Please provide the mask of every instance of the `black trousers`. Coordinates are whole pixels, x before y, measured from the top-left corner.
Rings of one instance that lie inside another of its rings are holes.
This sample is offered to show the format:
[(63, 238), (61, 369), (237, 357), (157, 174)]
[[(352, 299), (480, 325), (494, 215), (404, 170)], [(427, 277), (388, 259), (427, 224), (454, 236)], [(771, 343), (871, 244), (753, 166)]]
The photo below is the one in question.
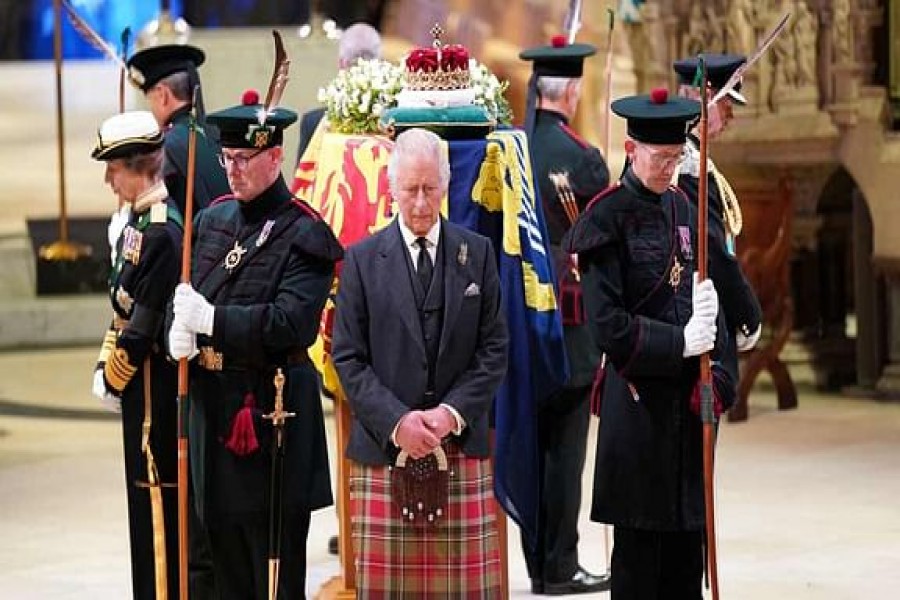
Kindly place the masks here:
[[(215, 520), (210, 523), (208, 530), (216, 584), (220, 600), (268, 600), (268, 548), (269, 534), (268, 511), (264, 514), (255, 513), (239, 517)], [(296, 511), (284, 514), (281, 544), (278, 597), (288, 599), (305, 599), (306, 553), (306, 544), (310, 521), (310, 512)]]
[(189, 544), (188, 566), (189, 586), (189, 593), (191, 600), (217, 600), (214, 572), (208, 534), (197, 512), (193, 494), (193, 485), (191, 484), (189, 490), (188, 524)]
[(615, 525), (611, 571), (612, 575), (611, 600), (702, 600), (703, 553), (702, 548), (703, 533), (699, 531), (689, 532), (660, 532), (630, 529)]
[(589, 420), (589, 388), (564, 388), (541, 408), (538, 421), (541, 480), (537, 542), (534, 550), (529, 550), (527, 542), (523, 537), (523, 547), (529, 575), (532, 580), (562, 582), (572, 577), (578, 568), (578, 530), (577, 526), (582, 494), (582, 475), (585, 463)]
[[(128, 509), (132, 586), (134, 600), (156, 600), (154, 548), (153, 543), (154, 537), (150, 490), (140, 485), (147, 481), (147, 462), (142, 451), (142, 426), (144, 415), (143, 368), (138, 373), (125, 389), (122, 399), (122, 429)], [(149, 440), (161, 482), (168, 485), (161, 490), (163, 505), (167, 588), (169, 598), (178, 598), (178, 583), (177, 490), (173, 485), (177, 479), (176, 403), (171, 400), (175, 394), (165, 395), (167, 380), (154, 378), (151, 382), (152, 404), (152, 425)]]

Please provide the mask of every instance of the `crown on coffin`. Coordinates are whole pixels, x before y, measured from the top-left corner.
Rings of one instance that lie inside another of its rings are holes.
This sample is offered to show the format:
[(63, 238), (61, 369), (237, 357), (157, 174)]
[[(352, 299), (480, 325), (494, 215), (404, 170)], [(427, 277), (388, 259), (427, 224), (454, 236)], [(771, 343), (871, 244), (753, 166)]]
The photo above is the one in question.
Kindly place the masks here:
[(414, 49), (406, 58), (405, 84), (404, 88), (410, 90), (433, 91), (466, 89), (470, 87), (471, 83), (469, 68), (469, 51), (463, 46), (458, 44), (444, 45), (440, 39), (444, 32), (440, 25), (435, 25), (431, 30), (433, 42), (431, 47), (423, 47)]

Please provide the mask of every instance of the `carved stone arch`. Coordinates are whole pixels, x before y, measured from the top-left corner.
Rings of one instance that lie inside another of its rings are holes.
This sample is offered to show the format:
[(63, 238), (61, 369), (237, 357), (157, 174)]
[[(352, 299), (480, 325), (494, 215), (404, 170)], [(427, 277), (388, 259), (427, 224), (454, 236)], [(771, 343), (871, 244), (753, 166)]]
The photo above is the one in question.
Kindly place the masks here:
[(796, 328), (810, 349), (816, 387), (834, 389), (849, 385), (873, 389), (885, 360), (886, 342), (883, 309), (884, 283), (873, 267), (872, 244), (873, 228), (871, 214), (864, 195), (858, 184), (844, 167), (838, 165), (826, 179), (815, 199), (815, 231), (814, 246), (795, 252), (793, 268), (793, 285), (798, 318)]

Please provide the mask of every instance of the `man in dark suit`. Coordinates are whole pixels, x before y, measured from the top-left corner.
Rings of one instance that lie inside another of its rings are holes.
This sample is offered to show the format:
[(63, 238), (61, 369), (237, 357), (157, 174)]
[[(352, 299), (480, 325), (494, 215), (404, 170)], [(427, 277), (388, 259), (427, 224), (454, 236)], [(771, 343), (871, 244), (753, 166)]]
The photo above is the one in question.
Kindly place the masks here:
[(506, 372), (508, 334), (501, 306), (500, 285), (495, 253), (489, 240), (440, 218), (441, 201), (449, 188), (449, 162), (435, 133), (413, 128), (398, 136), (388, 169), (391, 190), (401, 213), (394, 223), (348, 250), (339, 283), (332, 356), (354, 416), (345, 456), (351, 461), (350, 494), (353, 542), (357, 553), (357, 590), (361, 597), (397, 597), (400, 592), (414, 590), (418, 597), (499, 598), (501, 575), (488, 436), (489, 415), (494, 395)]
[[(193, 91), (201, 83), (197, 69), (205, 60), (205, 54), (198, 48), (187, 45), (172, 44), (150, 47), (135, 53), (127, 63), (133, 78), (138, 82), (152, 113), (165, 133), (163, 177), (167, 188), (179, 211), (184, 215), (187, 187), (189, 123)], [(219, 147), (217, 135), (209, 135), (215, 130), (206, 127), (201, 97), (198, 95), (198, 120), (201, 126), (196, 139), (194, 198), (194, 212), (207, 207), (214, 199), (231, 193), (224, 170), (218, 161)]]
[[(381, 39), (377, 30), (365, 23), (356, 23), (345, 30), (341, 35), (339, 45), (338, 68), (343, 69), (350, 67), (360, 59), (368, 60), (380, 58), (381, 54)], [(304, 113), (301, 118), (297, 159), (298, 165), (323, 117), (326, 109), (321, 105)]]
[(551, 44), (522, 51), (521, 58), (533, 62), (535, 111), (526, 115), (535, 184), (539, 189), (548, 231), (548, 239), (556, 270), (570, 377), (563, 388), (540, 407), (538, 426), (541, 471), (538, 527), (535, 541), (523, 538), (523, 546), (533, 593), (552, 595), (600, 592), (609, 588), (609, 577), (592, 574), (580, 566), (578, 554), (578, 526), (590, 415), (589, 394), (600, 357), (586, 324), (580, 302), (580, 286), (573, 261), (560, 247), (563, 237), (578, 214), (591, 199), (605, 190), (609, 182), (609, 171), (601, 153), (571, 129), (568, 121), (574, 117), (580, 97), (584, 59), (597, 51), (590, 44), (567, 44), (562, 36), (556, 36)]

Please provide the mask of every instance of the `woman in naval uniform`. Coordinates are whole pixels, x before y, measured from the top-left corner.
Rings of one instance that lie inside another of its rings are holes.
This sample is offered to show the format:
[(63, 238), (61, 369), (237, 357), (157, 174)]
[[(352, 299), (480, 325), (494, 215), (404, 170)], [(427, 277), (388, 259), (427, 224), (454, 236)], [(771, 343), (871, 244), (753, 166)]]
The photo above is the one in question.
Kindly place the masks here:
[(178, 563), (176, 467), (177, 367), (167, 359), (162, 333), (165, 310), (178, 279), (182, 234), (182, 221), (161, 178), (163, 135), (150, 112), (135, 111), (118, 114), (102, 122), (92, 157), (106, 163), (105, 180), (122, 203), (131, 204), (131, 216), (117, 239), (108, 287), (114, 315), (104, 340), (94, 377), (94, 392), (105, 406), (122, 414), (131, 557), (133, 596), (136, 600), (178, 597)]

